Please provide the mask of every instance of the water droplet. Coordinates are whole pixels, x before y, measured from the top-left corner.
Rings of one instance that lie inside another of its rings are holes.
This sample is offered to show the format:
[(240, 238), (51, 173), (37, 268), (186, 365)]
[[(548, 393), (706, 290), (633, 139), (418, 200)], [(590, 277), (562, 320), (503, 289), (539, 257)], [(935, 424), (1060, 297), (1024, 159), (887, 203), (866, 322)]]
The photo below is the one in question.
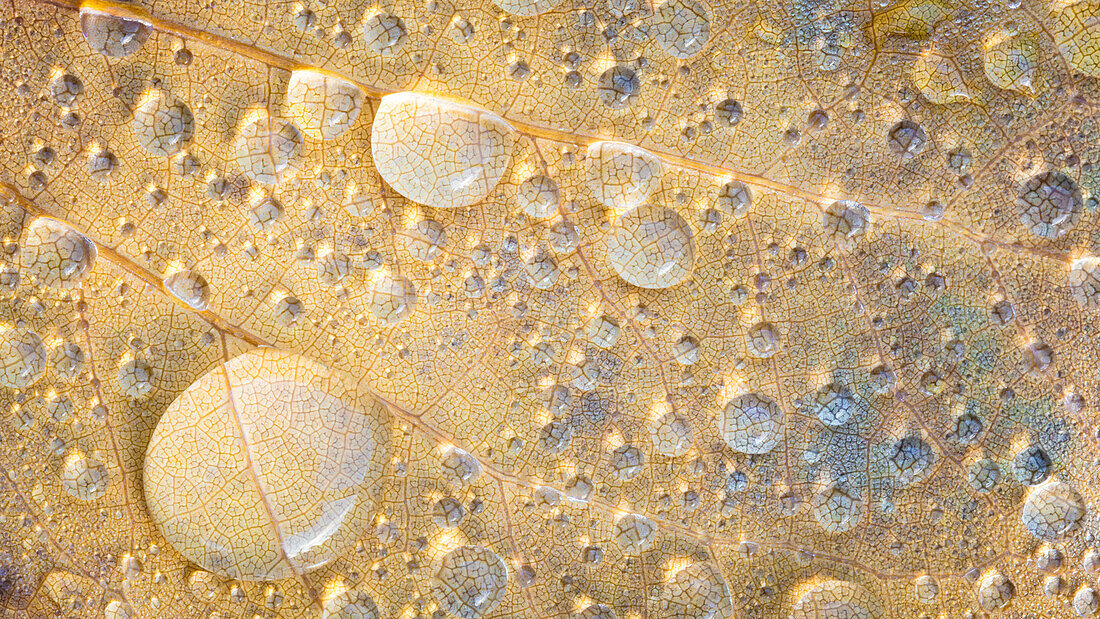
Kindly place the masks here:
[(1081, 617), (1095, 617), (1100, 610), (1100, 597), (1098, 597), (1097, 591), (1091, 586), (1086, 584), (1082, 584), (1075, 593), (1072, 601), (1074, 610), (1077, 615)]
[(371, 150), (375, 164), (386, 183), (410, 200), (433, 208), (453, 208), (469, 206), (482, 200), (495, 188), (509, 165), (513, 139), (511, 127), (500, 117), (487, 111), (416, 93), (406, 92), (388, 95), (382, 98), (374, 119), (371, 134)]
[(558, 421), (554, 421), (544, 425), (539, 431), (538, 436), (538, 443), (543, 450), (549, 454), (553, 454), (561, 452), (569, 446), (572, 438), (572, 431), (569, 426), (564, 423)]
[(249, 217), (249, 221), (252, 226), (262, 231), (272, 229), (277, 221), (284, 215), (284, 208), (281, 202), (273, 197), (260, 193), (253, 198)]
[(723, 439), (732, 450), (748, 454), (764, 454), (773, 450), (782, 436), (784, 421), (784, 415), (777, 403), (763, 396), (754, 393), (750, 393), (733, 398), (724, 408), (718, 419), (718, 430)]
[(910, 120), (902, 120), (895, 124), (890, 130), (887, 137), (887, 143), (891, 151), (896, 155), (904, 159), (914, 157), (923, 151), (927, 144), (927, 137), (923, 128), (918, 124)]
[(95, 500), (105, 494), (109, 483), (108, 472), (105, 465), (93, 457), (74, 451), (66, 458), (61, 477), (62, 488), (70, 495), (80, 500), (87, 501)]
[(827, 236), (835, 243), (842, 247), (849, 248), (866, 233), (869, 223), (869, 208), (850, 200), (838, 200), (829, 205), (823, 215), (822, 226)]
[(996, 570), (989, 572), (982, 577), (977, 590), (977, 600), (981, 608), (987, 611), (991, 611), (1003, 608), (1011, 602), (1015, 592), (1015, 587), (1011, 580)]
[(736, 217), (742, 216), (752, 207), (753, 201), (753, 197), (751, 189), (740, 181), (732, 180), (723, 184), (719, 193), (716, 206), (722, 213)]
[(911, 78), (921, 93), (932, 103), (942, 105), (968, 101), (971, 97), (971, 93), (955, 60), (943, 54), (933, 46), (917, 56), (910, 70)]
[(611, 463), (617, 477), (624, 480), (630, 480), (643, 470), (645, 459), (643, 452), (636, 446), (629, 444), (625, 444), (618, 447), (612, 452), (611, 459)]
[(452, 446), (447, 450), (442, 459), (441, 466), (441, 476), (445, 482), (456, 488), (466, 487), (478, 479), (481, 473), (481, 465), (472, 455), (464, 450)]
[(463, 619), (474, 619), (486, 614), (498, 605), (504, 597), (508, 578), (508, 570), (503, 560), (489, 549), (479, 546), (462, 546), (447, 553), (443, 556), (431, 580), (431, 592), (444, 610)]
[(375, 11), (364, 20), (363, 33), (364, 39), (367, 43), (368, 47), (376, 53), (385, 56), (395, 55), (401, 48), (407, 36), (407, 31), (404, 22), (401, 18), (384, 11)]
[(921, 438), (917, 436), (907, 436), (896, 441), (888, 450), (888, 462), (890, 471), (895, 477), (899, 485), (908, 485), (921, 480), (930, 470), (935, 458), (935, 454), (930, 446)]
[(636, 72), (628, 66), (622, 65), (614, 65), (603, 72), (598, 79), (597, 92), (599, 100), (610, 109), (624, 109), (631, 105), (641, 92), (641, 81)]
[(132, 399), (139, 400), (146, 398), (151, 392), (153, 388), (153, 369), (143, 360), (127, 353), (120, 362), (118, 373), (118, 379), (119, 387), (123, 394)]
[(365, 95), (363, 91), (356, 85), (343, 78), (311, 69), (301, 69), (293, 72), (288, 83), (286, 99), (290, 115), (297, 123), (305, 135), (318, 140), (330, 140), (339, 136), (348, 130), (359, 116)]
[(41, 379), (45, 371), (47, 358), (45, 346), (37, 333), (22, 327), (0, 327), (0, 362), (3, 366), (0, 372), (0, 385), (14, 389), (21, 389), (32, 386)]
[(556, 213), (560, 204), (560, 193), (557, 183), (547, 175), (538, 174), (528, 178), (519, 185), (517, 192), (517, 200), (522, 209), (531, 217), (540, 219), (548, 217)]
[(1023, 449), (1013, 458), (1012, 467), (1013, 473), (1017, 480), (1026, 485), (1039, 485), (1050, 476), (1053, 470), (1052, 462), (1045, 450), (1038, 446), (1032, 445)]
[(445, 248), (447, 241), (446, 231), (441, 224), (433, 220), (428, 219), (417, 222), (415, 226), (405, 232), (402, 239), (407, 250), (416, 261), (429, 262), (435, 259)]
[(811, 507), (814, 517), (823, 530), (829, 533), (840, 533), (848, 530), (859, 521), (862, 508), (862, 501), (858, 494), (837, 484), (830, 484), (815, 493), (811, 501)]
[(137, 20), (113, 16), (98, 11), (82, 8), (79, 13), (83, 36), (93, 50), (101, 54), (111, 57), (129, 56), (139, 50), (148, 38), (150, 29), (147, 23)]
[(379, 619), (381, 615), (373, 598), (367, 593), (340, 586), (327, 591), (322, 600), (322, 619)]
[(195, 271), (188, 269), (183, 269), (172, 272), (164, 280), (165, 288), (174, 296), (182, 302), (193, 309), (203, 311), (208, 308), (210, 299), (210, 291), (208, 283), (202, 275)]
[(655, 523), (645, 516), (633, 513), (626, 513), (616, 519), (612, 533), (612, 538), (615, 544), (626, 554), (638, 554), (648, 549), (652, 544), (656, 535), (657, 528)]
[(720, 126), (728, 128), (732, 128), (738, 125), (743, 117), (744, 112), (742, 104), (738, 101), (730, 98), (727, 98), (717, 103), (715, 109), (715, 119)]
[(1100, 78), (1100, 22), (1095, 18), (1100, 12), (1100, 0), (1083, 0), (1078, 2), (1054, 4), (1053, 18), (1051, 28), (1060, 55), (1075, 69), (1093, 77)]
[(73, 74), (63, 70), (58, 69), (53, 74), (48, 85), (48, 89), (51, 97), (59, 106), (66, 107), (72, 107), (75, 103), (78, 97), (84, 93), (84, 87), (82, 81)]
[(820, 420), (826, 425), (835, 427), (845, 424), (850, 418), (855, 408), (854, 396), (846, 386), (836, 383), (831, 383), (821, 388), (816, 394), (816, 413)]
[(1032, 176), (1019, 189), (1016, 202), (1024, 226), (1036, 236), (1046, 239), (1055, 239), (1067, 233), (1077, 222), (1082, 214), (1083, 202), (1081, 189), (1073, 179), (1059, 171), (1049, 171)]
[(50, 354), (50, 362), (60, 378), (70, 381), (74, 380), (85, 370), (85, 356), (83, 351), (76, 343), (69, 341), (62, 341), (53, 348)]
[(726, 582), (717, 568), (708, 563), (696, 562), (677, 570), (671, 574), (658, 599), (656, 616), (672, 619), (711, 619), (721, 616), (720, 609), (731, 607), (730, 595)]
[(513, 15), (527, 17), (541, 14), (551, 10), (561, 3), (561, 0), (492, 0), (495, 5), (506, 12)]
[(992, 492), (1000, 482), (1002, 475), (1001, 467), (994, 461), (987, 458), (983, 458), (973, 463), (970, 468), (968, 474), (968, 480), (972, 488), (979, 493), (985, 493)]
[(236, 155), (237, 163), (248, 177), (262, 184), (271, 185), (278, 183), (288, 169), (296, 163), (300, 155), (302, 146), (302, 135), (298, 128), (291, 122), (273, 117), (262, 111), (248, 115), (242, 124), (236, 139)]
[(375, 488), (392, 456), (389, 415), (385, 407), (371, 396), (358, 394), (345, 377), (300, 355), (259, 347), (210, 370), (181, 393), (161, 417), (149, 443), (144, 468), (144, 489), (151, 517), (169, 542), (188, 559), (221, 576), (250, 580), (277, 580), (313, 570), (335, 559), (359, 539), (375, 509)]
[(774, 356), (781, 348), (779, 332), (771, 323), (764, 321), (753, 324), (746, 333), (746, 338), (747, 350), (750, 355), (757, 358), (768, 358)]
[(651, 33), (655, 41), (667, 52), (674, 57), (685, 59), (696, 55), (702, 50), (710, 38), (711, 26), (711, 10), (707, 5), (697, 0), (666, 0), (656, 9), (655, 22), (651, 27)]
[(608, 245), (607, 257), (617, 274), (627, 283), (644, 288), (656, 289), (667, 288), (679, 283), (692, 274), (694, 267), (696, 247), (693, 233), (688, 223), (675, 211), (666, 207), (643, 204), (624, 213), (616, 221), (607, 241)]
[(866, 589), (855, 583), (837, 580), (826, 580), (815, 583), (802, 593), (792, 608), (791, 619), (819, 619), (835, 617), (849, 619), (881, 619), (882, 615), (874, 598)]
[(685, 335), (680, 338), (673, 346), (673, 355), (677, 362), (683, 365), (694, 365), (699, 359), (699, 345), (698, 340), (691, 336)]
[(588, 332), (589, 340), (595, 345), (602, 348), (610, 348), (618, 341), (621, 333), (621, 329), (618, 321), (612, 317), (606, 315), (602, 315), (593, 319), (588, 326)]
[(984, 42), (982, 55), (984, 72), (988, 80), (998, 88), (1031, 94), (1035, 94), (1034, 78), (1040, 62), (1040, 48), (1038, 39), (1031, 35), (1015, 36), (1006, 31), (1002, 30), (996, 32)]
[(191, 141), (194, 131), (194, 119), (191, 109), (184, 101), (172, 94), (159, 90), (153, 90), (144, 95), (134, 113), (132, 129), (137, 140), (144, 149), (155, 156), (170, 156), (180, 151)]
[(1091, 310), (1100, 309), (1100, 258), (1089, 256), (1072, 261), (1067, 283), (1074, 297), (1081, 306)]
[(934, 577), (927, 575), (921, 575), (914, 580), (914, 593), (919, 603), (926, 604), (930, 604), (934, 603), (939, 594), (940, 589), (938, 581)]
[(460, 502), (452, 497), (443, 497), (434, 504), (433, 511), (433, 522), (441, 528), (452, 528), (458, 526), (464, 518), (465, 514), (465, 510)]
[(660, 184), (663, 171), (661, 160), (648, 151), (626, 144), (618, 142), (599, 141), (592, 144), (587, 148), (586, 163), (586, 174), (588, 186), (594, 198), (607, 207), (617, 212), (626, 210), (642, 204), (657, 188)]
[(391, 324), (395, 324), (407, 318), (415, 309), (417, 302), (417, 290), (414, 284), (406, 277), (392, 273), (387, 269), (379, 269), (372, 275), (369, 296), (368, 305), (373, 315), (377, 318)]
[(685, 417), (675, 412), (667, 412), (658, 419), (652, 431), (652, 439), (655, 451), (659, 454), (668, 457), (677, 457), (687, 453), (693, 445), (694, 437), (694, 431), (690, 421)]
[(544, 250), (539, 250), (526, 260), (524, 264), (527, 273), (531, 280), (531, 285), (538, 289), (551, 289), (556, 283), (560, 274), (560, 270), (557, 262), (551, 254)]

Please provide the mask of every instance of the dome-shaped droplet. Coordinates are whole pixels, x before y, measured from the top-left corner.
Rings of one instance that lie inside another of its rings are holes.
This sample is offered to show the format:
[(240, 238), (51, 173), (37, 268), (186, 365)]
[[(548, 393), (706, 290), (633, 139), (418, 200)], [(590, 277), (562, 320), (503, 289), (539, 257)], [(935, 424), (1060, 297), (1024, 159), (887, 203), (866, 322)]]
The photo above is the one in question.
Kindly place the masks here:
[(487, 111), (418, 93), (405, 92), (383, 96), (374, 118), (371, 134), (371, 150), (375, 165), (385, 182), (406, 198), (429, 207), (442, 208), (465, 207), (481, 201), (495, 188), (509, 165), (513, 139), (511, 127), (500, 117)]
[(170, 274), (164, 280), (165, 288), (174, 296), (192, 309), (202, 311), (208, 308), (210, 297), (209, 285), (203, 276), (198, 272), (188, 269), (181, 269)]
[(921, 480), (929, 471), (935, 459), (935, 454), (927, 442), (918, 436), (907, 436), (896, 441), (888, 450), (887, 460), (890, 471), (895, 477), (899, 485), (907, 485)]
[(153, 368), (141, 358), (128, 354), (123, 357), (118, 370), (118, 382), (120, 391), (127, 397), (136, 400), (144, 399), (150, 394), (153, 388)]
[(1082, 585), (1075, 593), (1072, 602), (1075, 613), (1080, 617), (1095, 617), (1100, 611), (1100, 597), (1092, 586), (1086, 585)]
[(300, 130), (291, 122), (260, 112), (249, 115), (241, 125), (236, 140), (236, 159), (239, 166), (248, 177), (257, 182), (268, 185), (275, 185), (297, 161), (300, 155), (303, 139)]
[(433, 260), (440, 254), (447, 244), (447, 238), (446, 231), (442, 225), (434, 220), (426, 219), (418, 222), (413, 226), (402, 233), (402, 241), (413, 259), (424, 262), (429, 262)]
[(1001, 30), (992, 35), (983, 43), (982, 56), (984, 73), (989, 81), (998, 88), (1031, 94), (1035, 93), (1035, 75), (1040, 63), (1040, 47), (1038, 39), (1032, 35), (1016, 35)]
[(252, 580), (273, 580), (307, 572), (330, 562), (356, 542), (374, 513), (376, 487), (392, 457), (389, 413), (374, 397), (356, 392), (346, 377), (300, 355), (261, 347), (216, 366), (185, 389), (162, 415), (150, 440), (144, 466), (144, 490), (150, 514), (167, 540), (188, 559), (224, 577)]
[(364, 39), (371, 50), (378, 54), (385, 56), (395, 55), (401, 48), (407, 36), (407, 31), (404, 21), (399, 17), (384, 11), (374, 11), (364, 20), (363, 31)]
[(597, 94), (599, 99), (603, 104), (612, 109), (623, 109), (629, 107), (639, 95), (641, 90), (641, 80), (635, 71), (626, 65), (616, 64), (607, 69), (599, 76), (597, 84)]
[(191, 140), (194, 133), (194, 116), (189, 106), (180, 98), (170, 93), (160, 90), (154, 90), (144, 95), (135, 111), (131, 126), (138, 143), (148, 152), (156, 156), (170, 156), (182, 150)]
[(143, 21), (109, 15), (98, 11), (81, 8), (80, 13), (81, 30), (85, 39), (94, 51), (110, 57), (128, 56), (138, 51), (149, 37), (149, 26)]
[(651, 153), (631, 145), (617, 142), (600, 141), (592, 144), (588, 147), (585, 161), (587, 182), (594, 198), (602, 204), (616, 212), (627, 210), (644, 203), (660, 184), (662, 175), (662, 167), (661, 160)]
[(693, 273), (696, 249), (694, 235), (688, 223), (675, 211), (666, 207), (644, 204), (628, 211), (619, 217), (608, 236), (607, 256), (611, 265), (621, 278), (628, 283), (639, 287), (655, 289), (668, 288), (681, 282)]
[(531, 217), (540, 219), (548, 217), (557, 212), (560, 204), (560, 194), (558, 184), (547, 175), (537, 174), (526, 179), (519, 186), (517, 192), (517, 201), (526, 214)]
[(452, 446), (443, 455), (440, 472), (444, 481), (457, 488), (462, 488), (474, 482), (481, 475), (481, 465), (472, 455), (464, 450)]
[(837, 383), (831, 383), (821, 388), (816, 394), (815, 401), (815, 411), (822, 423), (828, 426), (839, 426), (845, 424), (851, 417), (856, 407), (855, 400), (851, 390), (845, 386)]
[(754, 454), (768, 453), (773, 450), (782, 436), (784, 424), (784, 415), (777, 403), (763, 396), (754, 393), (750, 393), (733, 398), (724, 408), (718, 419), (718, 429), (722, 438), (730, 448), (741, 453)]
[(449, 613), (464, 619), (475, 619), (486, 614), (498, 605), (504, 596), (508, 579), (508, 570), (503, 560), (494, 552), (481, 546), (462, 546), (447, 553), (443, 556), (431, 579), (431, 592), (442, 608)]
[(38, 334), (28, 329), (18, 327), (0, 327), (0, 363), (2, 367), (0, 373), (0, 386), (15, 389), (22, 389), (34, 385), (44, 375), (47, 359), (47, 353), (44, 345)]
[(379, 619), (381, 616), (374, 600), (369, 594), (344, 587), (339, 587), (325, 593), (321, 602), (321, 619)]
[(658, 454), (668, 457), (675, 457), (683, 455), (692, 447), (694, 440), (694, 430), (689, 419), (675, 412), (667, 412), (657, 419), (652, 431), (652, 440), (654, 449)]
[(689, 335), (684, 335), (673, 346), (673, 355), (676, 361), (682, 365), (692, 365), (699, 361), (699, 343), (697, 339)]
[(1053, 471), (1053, 464), (1049, 456), (1044, 449), (1036, 445), (1031, 445), (1026, 447), (1014, 456), (1012, 464), (1012, 471), (1017, 480), (1026, 485), (1038, 485), (1047, 479)]
[(433, 509), (433, 522), (441, 528), (450, 528), (458, 526), (465, 517), (465, 509), (459, 501), (452, 497), (443, 497), (434, 504)]
[(611, 465), (617, 477), (624, 480), (628, 480), (633, 478), (642, 471), (645, 464), (645, 457), (640, 448), (630, 444), (625, 444), (616, 448), (611, 455)]
[(720, 609), (731, 607), (730, 594), (726, 583), (719, 570), (709, 563), (696, 562), (677, 570), (671, 574), (657, 601), (655, 616), (671, 619), (710, 619), (719, 617)]
[(1021, 512), (1021, 520), (1030, 533), (1040, 539), (1051, 541), (1058, 539), (1078, 525), (1085, 513), (1085, 506), (1081, 497), (1073, 487), (1064, 482), (1050, 481), (1030, 490)]
[(1011, 601), (1015, 593), (1015, 586), (1009, 578), (997, 571), (990, 571), (982, 577), (978, 585), (977, 594), (978, 605), (984, 610), (991, 611), (1006, 607)]
[(862, 508), (862, 501), (859, 495), (848, 488), (835, 484), (830, 484), (816, 492), (811, 501), (811, 508), (815, 519), (823, 530), (829, 533), (840, 533), (848, 530), (859, 521)]
[(1002, 472), (1000, 466), (994, 461), (988, 458), (984, 458), (973, 463), (970, 467), (968, 474), (968, 480), (971, 486), (976, 492), (983, 493), (988, 493), (995, 489), (1000, 482), (1002, 477)]
[(745, 339), (748, 353), (752, 356), (758, 358), (769, 358), (778, 353), (781, 347), (779, 332), (772, 323), (765, 321), (760, 321), (751, 326), (746, 332)]
[(856, 202), (848, 200), (838, 200), (829, 205), (823, 215), (822, 226), (826, 235), (835, 243), (843, 247), (849, 247), (866, 233), (869, 223), (869, 210), (864, 206)]
[(731, 98), (727, 98), (717, 103), (715, 107), (715, 119), (720, 126), (728, 128), (732, 128), (738, 125), (743, 117), (744, 111), (742, 104), (738, 101)]
[(356, 85), (340, 77), (312, 69), (300, 69), (292, 72), (287, 88), (286, 102), (289, 108), (289, 116), (294, 119), (305, 135), (318, 140), (329, 140), (337, 137), (347, 131), (359, 116), (365, 96), (364, 92)]
[(371, 312), (375, 317), (388, 323), (394, 324), (403, 320), (413, 312), (417, 304), (417, 290), (414, 284), (406, 277), (393, 273), (387, 269), (379, 269), (372, 276), (368, 294), (367, 304)]
[(1017, 194), (1016, 204), (1023, 224), (1032, 234), (1045, 239), (1055, 239), (1067, 233), (1077, 222), (1082, 214), (1083, 204), (1082, 192), (1076, 181), (1059, 171), (1051, 171), (1034, 175), (1021, 185)]
[(1100, 309), (1100, 258), (1089, 256), (1072, 261), (1067, 281), (1068, 286), (1074, 297), (1081, 306), (1090, 310)]
[(836, 580), (825, 580), (807, 587), (794, 604), (790, 619), (881, 619), (883, 615), (876, 600), (864, 587), (851, 582)]
[(650, 519), (642, 515), (633, 513), (626, 513), (617, 518), (614, 524), (612, 532), (612, 539), (624, 554), (638, 554), (648, 549), (652, 544), (656, 535), (657, 528), (655, 523)]
[(910, 120), (902, 120), (894, 125), (887, 134), (887, 143), (891, 151), (896, 155), (903, 158), (914, 157), (923, 151), (927, 144), (927, 137), (922, 127), (918, 124)]
[(927, 575), (921, 575), (914, 580), (914, 593), (917, 601), (923, 604), (930, 604), (934, 602), (939, 595), (940, 587), (938, 582), (933, 576)]
[(109, 476), (105, 465), (93, 457), (77, 452), (73, 452), (66, 458), (61, 476), (61, 486), (70, 495), (80, 500), (89, 501), (97, 499), (106, 492), (109, 482)]
[(1100, 0), (1082, 0), (1074, 2), (1062, 2), (1051, 5), (1054, 9), (1052, 17), (1051, 32), (1061, 56), (1076, 70), (1096, 78), (1100, 78), (1100, 23), (1095, 17), (1100, 14)]
[(558, 6), (562, 0), (492, 0), (495, 5), (506, 12), (513, 15), (524, 17), (528, 17), (548, 12)]
[(63, 107), (70, 107), (74, 105), (78, 97), (84, 93), (84, 87), (82, 81), (73, 74), (63, 70), (58, 69), (53, 74), (48, 84), (48, 88), (51, 98), (59, 105)]
[(651, 36), (664, 50), (674, 57), (685, 59), (696, 55), (703, 49), (710, 37), (711, 27), (711, 8), (698, 0), (666, 0), (656, 9), (655, 22), (651, 28)]
[(22, 247), (21, 260), (24, 271), (33, 283), (52, 288), (68, 289), (76, 287), (93, 267), (97, 254), (96, 245), (90, 239), (63, 222), (45, 217), (38, 217), (27, 228), (26, 237)]
[(85, 356), (83, 351), (76, 343), (69, 341), (61, 341), (50, 351), (50, 363), (60, 378), (70, 381), (76, 379), (85, 368)]
[(747, 212), (751, 207), (753, 202), (753, 197), (752, 190), (741, 181), (731, 180), (722, 185), (717, 199), (716, 206), (722, 213), (736, 217), (740, 216)]

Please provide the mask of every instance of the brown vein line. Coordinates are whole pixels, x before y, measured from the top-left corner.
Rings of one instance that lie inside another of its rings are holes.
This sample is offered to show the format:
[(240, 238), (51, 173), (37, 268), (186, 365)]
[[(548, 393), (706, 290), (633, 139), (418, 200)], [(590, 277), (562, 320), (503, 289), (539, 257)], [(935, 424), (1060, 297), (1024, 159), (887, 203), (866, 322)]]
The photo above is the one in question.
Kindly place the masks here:
[[(378, 98), (397, 91), (358, 80), (342, 73), (300, 62), (291, 57), (242, 42), (227, 36), (211, 33), (186, 23), (154, 16), (142, 8), (120, 3), (115, 0), (88, 0), (82, 3), (77, 0), (32, 0), (70, 10), (88, 9), (115, 16), (142, 21), (153, 29), (196, 41), (284, 70), (311, 69), (324, 71), (355, 84), (372, 98)], [(671, 165), (715, 177), (729, 177), (751, 185), (818, 204), (824, 204), (839, 198), (819, 193), (763, 176), (663, 151), (646, 149)], [(915, 214), (882, 205), (864, 203), (872, 212), (885, 214), (900, 219), (908, 219), (942, 228), (975, 244), (990, 243), (1017, 253), (1026, 253), (1056, 260), (1067, 261), (1067, 254), (1005, 242), (971, 232), (962, 223), (950, 218), (929, 222)], [(585, 146), (610, 138), (565, 130), (513, 118), (505, 118), (506, 122), (521, 134), (557, 142)]]
[(94, 241), (100, 258), (105, 259), (114, 266), (159, 292), (178, 306), (197, 316), (220, 332), (228, 334), (253, 346), (270, 345), (266, 340), (242, 327), (226, 320), (211, 310), (196, 310), (178, 301), (175, 296), (168, 291), (160, 277), (153, 272), (137, 264), (134, 260), (115, 249), (96, 240), (94, 235), (90, 234), (79, 226), (22, 196), (14, 186), (6, 183), (0, 183), (0, 197), (7, 197), (15, 201), (28, 213), (34, 216), (43, 216), (61, 221)]

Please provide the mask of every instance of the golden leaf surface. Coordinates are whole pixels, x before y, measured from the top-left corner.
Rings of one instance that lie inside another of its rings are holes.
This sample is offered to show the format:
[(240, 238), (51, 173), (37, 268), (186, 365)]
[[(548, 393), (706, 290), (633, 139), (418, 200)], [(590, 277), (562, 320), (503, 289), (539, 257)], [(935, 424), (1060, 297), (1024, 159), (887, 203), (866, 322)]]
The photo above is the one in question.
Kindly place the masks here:
[(1100, 305), (1100, 146), (1100, 7), (1095, 0), (843, 3), (821, 0), (756, 3), (720, 0), (496, 0), (492, 2), (246, 2), (15, 0), (0, 10), (0, 298), (0, 501), (0, 601), (6, 617), (840, 617), (1093, 616), (1100, 612), (1096, 458)]

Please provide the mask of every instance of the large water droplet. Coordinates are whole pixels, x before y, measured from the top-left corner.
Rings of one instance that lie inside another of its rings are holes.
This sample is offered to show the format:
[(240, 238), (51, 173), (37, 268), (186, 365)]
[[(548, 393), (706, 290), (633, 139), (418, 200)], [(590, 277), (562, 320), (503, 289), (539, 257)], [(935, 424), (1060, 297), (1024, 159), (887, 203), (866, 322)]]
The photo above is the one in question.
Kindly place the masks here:
[(367, 304), (374, 316), (379, 319), (392, 324), (400, 322), (413, 312), (417, 303), (417, 291), (415, 285), (406, 277), (392, 273), (387, 269), (379, 269), (372, 277)]
[(728, 402), (718, 419), (718, 429), (721, 436), (730, 448), (741, 453), (754, 454), (768, 453), (774, 449), (782, 435), (784, 420), (784, 415), (777, 403), (763, 396), (753, 393), (749, 393), (737, 397)]
[(503, 560), (494, 552), (481, 546), (462, 546), (447, 553), (443, 556), (431, 579), (431, 592), (444, 610), (463, 619), (475, 619), (484, 615), (497, 606), (504, 596), (508, 579), (508, 570)]
[(374, 492), (392, 455), (389, 414), (383, 405), (370, 396), (357, 393), (345, 377), (297, 354), (261, 347), (215, 367), (186, 388), (161, 416), (149, 444), (144, 467), (144, 488), (150, 514), (164, 536), (179, 552), (202, 567), (226, 577), (253, 580), (279, 579), (313, 570), (333, 560), (359, 539), (375, 508)]
[(174, 95), (157, 89), (144, 95), (133, 115), (132, 129), (140, 145), (151, 154), (158, 156), (170, 156), (178, 152), (191, 141), (194, 131), (194, 118), (190, 107), (183, 101)]
[(38, 334), (28, 329), (18, 327), (0, 327), (0, 385), (14, 389), (22, 389), (33, 385), (41, 378), (46, 368), (47, 354), (44, 344)]
[(656, 9), (655, 22), (652, 28), (652, 35), (659, 45), (672, 56), (684, 59), (692, 57), (702, 51), (710, 37), (711, 27), (711, 12), (710, 7), (698, 0), (666, 0)]
[(602, 204), (615, 211), (627, 210), (644, 203), (660, 184), (662, 175), (662, 167), (661, 160), (650, 152), (625, 143), (604, 141), (592, 143), (588, 148), (585, 162), (587, 182), (594, 198)]
[(668, 288), (682, 281), (693, 273), (696, 251), (694, 235), (688, 223), (675, 211), (669, 208), (645, 204), (630, 210), (619, 217), (608, 237), (607, 257), (613, 268), (624, 281), (636, 286), (653, 289)]
[(32, 282), (51, 288), (68, 289), (76, 287), (92, 268), (98, 253), (94, 242), (65, 223), (51, 218), (39, 217), (28, 226), (21, 254), (22, 266)]
[(149, 26), (142, 21), (109, 15), (98, 11), (81, 8), (80, 13), (81, 29), (85, 39), (93, 50), (110, 57), (128, 56), (138, 51), (149, 37)]
[(1023, 225), (1036, 236), (1046, 239), (1055, 239), (1067, 233), (1077, 222), (1081, 216), (1083, 205), (1082, 192), (1076, 181), (1058, 170), (1038, 174), (1028, 179), (1018, 190), (1016, 203)]
[(246, 117), (239, 131), (236, 142), (236, 156), (238, 164), (247, 176), (260, 183), (271, 185), (276, 184), (300, 156), (302, 145), (302, 134), (293, 123), (273, 117), (264, 112), (257, 112)]
[(288, 83), (286, 99), (289, 109), (289, 115), (295, 119), (298, 125), (306, 135), (314, 139), (329, 140), (339, 136), (351, 127), (360, 114), (365, 94), (358, 86), (340, 77), (312, 69), (301, 69), (293, 72)]
[(500, 117), (487, 111), (417, 93), (404, 92), (383, 96), (374, 119), (371, 134), (371, 151), (376, 166), (385, 181), (403, 196), (418, 203), (435, 208), (452, 208), (468, 206), (481, 201), (496, 187), (509, 163), (513, 139), (511, 127)]

